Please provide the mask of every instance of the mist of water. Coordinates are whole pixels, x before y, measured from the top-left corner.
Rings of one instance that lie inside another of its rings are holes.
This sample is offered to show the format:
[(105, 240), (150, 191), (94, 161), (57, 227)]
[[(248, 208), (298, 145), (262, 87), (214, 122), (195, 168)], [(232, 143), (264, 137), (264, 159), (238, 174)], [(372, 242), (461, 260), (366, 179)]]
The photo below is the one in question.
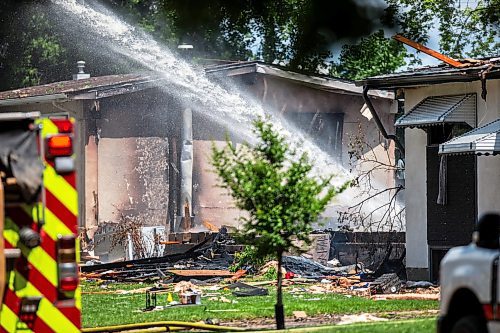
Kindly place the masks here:
[[(252, 121), (258, 117), (269, 117), (275, 129), (288, 140), (292, 147), (300, 153), (307, 152), (309, 156), (314, 157), (314, 174), (321, 175), (336, 174), (333, 181), (336, 186), (354, 177), (330, 156), (315, 145), (312, 140), (278, 116), (266, 112), (256, 104), (251, 104), (238, 94), (230, 93), (218, 85), (208, 80), (206, 76), (193, 69), (188, 63), (179, 58), (145, 32), (125, 22), (102, 6), (96, 3), (91, 6), (80, 3), (76, 0), (51, 0), (58, 8), (76, 19), (71, 21), (78, 25), (78, 30), (83, 31), (87, 34), (95, 34), (110, 42), (106, 44), (109, 49), (139, 63), (144, 67), (155, 72), (169, 84), (162, 88), (170, 95), (177, 95), (177, 99), (187, 107), (191, 107), (196, 112), (201, 112), (212, 120), (226, 127), (230, 132), (232, 128), (237, 128), (237, 134), (242, 138), (251, 143), (255, 140), (252, 130)], [(350, 194), (339, 196), (340, 202), (335, 203), (341, 206), (351, 206), (354, 194), (352, 189)], [(373, 209), (379, 203), (367, 203), (365, 210)]]

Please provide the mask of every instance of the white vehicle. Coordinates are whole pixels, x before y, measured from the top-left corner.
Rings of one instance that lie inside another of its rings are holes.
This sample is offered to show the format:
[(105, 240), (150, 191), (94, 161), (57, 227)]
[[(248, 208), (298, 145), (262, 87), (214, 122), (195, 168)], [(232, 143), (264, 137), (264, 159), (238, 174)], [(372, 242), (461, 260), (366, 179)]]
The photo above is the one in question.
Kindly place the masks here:
[(453, 248), (446, 254), (441, 263), (440, 273), (441, 293), (440, 314), (437, 327), (438, 333), (491, 333), (500, 332), (500, 312), (499, 301), (500, 297), (499, 262), (500, 253), (499, 238), (500, 214), (486, 214), (478, 221), (478, 231), (474, 232), (473, 241), (470, 245)]

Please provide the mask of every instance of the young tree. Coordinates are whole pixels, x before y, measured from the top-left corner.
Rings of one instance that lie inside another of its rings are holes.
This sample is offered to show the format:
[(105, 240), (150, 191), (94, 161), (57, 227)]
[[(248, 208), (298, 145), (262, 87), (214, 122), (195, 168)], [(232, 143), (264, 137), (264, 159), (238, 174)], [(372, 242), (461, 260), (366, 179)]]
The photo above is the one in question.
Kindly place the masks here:
[(309, 175), (312, 167), (305, 153), (294, 159), (296, 152), (289, 147), (284, 138), (273, 131), (272, 125), (258, 118), (254, 123), (254, 130), (260, 141), (253, 147), (246, 143), (237, 148), (228, 141), (226, 147), (219, 149), (213, 144), (212, 149), (212, 163), (221, 182), (221, 187), (228, 189), (235, 201), (237, 207), (249, 213), (243, 219), (242, 239), (249, 245), (253, 245), (260, 255), (275, 255), (278, 263), (277, 292), (277, 301), (275, 306), (276, 324), (278, 329), (284, 329), (284, 311), (282, 299), (282, 258), (285, 251), (296, 250), (301, 251), (299, 243), (310, 244), (309, 235), (313, 229), (313, 223), (316, 222), (330, 200), (347, 187), (348, 183), (338, 187), (330, 185), (332, 177), (318, 178)]

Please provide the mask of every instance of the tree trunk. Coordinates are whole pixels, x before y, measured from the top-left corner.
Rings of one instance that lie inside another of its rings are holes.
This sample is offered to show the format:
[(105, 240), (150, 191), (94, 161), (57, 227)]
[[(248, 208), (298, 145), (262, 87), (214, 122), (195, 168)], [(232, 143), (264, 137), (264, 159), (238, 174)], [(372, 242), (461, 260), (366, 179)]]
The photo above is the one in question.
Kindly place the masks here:
[(282, 260), (283, 252), (281, 251), (277, 253), (277, 260), (278, 264), (277, 273), (277, 301), (275, 307), (275, 311), (276, 325), (277, 329), (285, 329), (285, 319), (283, 302), (282, 297), (282, 283), (283, 277), (281, 273), (282, 269)]

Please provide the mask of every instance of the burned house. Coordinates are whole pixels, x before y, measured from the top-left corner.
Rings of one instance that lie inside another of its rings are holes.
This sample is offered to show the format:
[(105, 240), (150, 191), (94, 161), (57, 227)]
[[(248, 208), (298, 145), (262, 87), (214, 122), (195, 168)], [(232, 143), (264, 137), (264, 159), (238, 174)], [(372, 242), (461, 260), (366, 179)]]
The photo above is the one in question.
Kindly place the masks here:
[(423, 68), (407, 72), (371, 77), (359, 82), (367, 89), (384, 89), (404, 94), (405, 114), (395, 122), (396, 127), (405, 128), (406, 220), (407, 273), (410, 279), (439, 279), (439, 262), (450, 247), (469, 244), (478, 217), (487, 212), (500, 212), (500, 196), (498, 190), (500, 186), (500, 84), (500, 57), (473, 61), (463, 61), (457, 65), (444, 65)]
[[(328, 153), (338, 166), (348, 172), (357, 162), (351, 156), (356, 155), (377, 161), (381, 164), (395, 165), (396, 154), (397, 150), (393, 142), (382, 135), (379, 129), (378, 123), (393, 131), (393, 120), (398, 110), (397, 102), (394, 98), (394, 93), (377, 90), (372, 90), (364, 98), (362, 89), (349, 81), (323, 76), (313, 76), (281, 69), (278, 67), (256, 62), (217, 65), (205, 68), (207, 75), (228, 88), (235, 87), (249, 99), (260, 105), (266, 110), (280, 115), (293, 126), (293, 130), (306, 133), (321, 150)], [(337, 211), (356, 203), (357, 188), (344, 195), (330, 213), (327, 209), (327, 228), (335, 229), (339, 226)], [(383, 189), (394, 187), (396, 180), (394, 170), (378, 169), (374, 173), (374, 181)], [(380, 112), (374, 116), (367, 105), (366, 98)], [(357, 139), (362, 140), (365, 145), (357, 147), (352, 143)], [(372, 169), (373, 165), (367, 162), (366, 169)], [(200, 201), (205, 197), (201, 192)], [(371, 231), (368, 227), (362, 231)], [(331, 169), (324, 172), (333, 172)]]
[[(195, 241), (185, 234), (182, 239), (167, 236), (189, 231), (203, 231), (216, 230), (222, 226), (237, 226), (237, 218), (240, 213), (216, 185), (215, 173), (210, 172), (209, 152), (212, 143), (223, 144), (228, 128), (206, 118), (203, 109), (190, 110), (182, 102), (182, 94), (177, 86), (169, 91), (169, 84), (164, 77), (147, 73), (95, 77), (76, 75), (75, 80), (59, 82), (0, 93), (0, 112), (25, 111), (40, 111), (43, 115), (68, 114), (77, 120), (77, 155), (80, 210), (79, 218), (83, 239), (93, 244), (97, 256), (104, 261), (126, 258), (161, 255), (165, 250), (165, 244)], [(296, 73), (260, 63), (251, 62), (207, 67), (206, 76), (235, 90), (271, 112), (281, 113), (300, 130), (306, 131), (321, 149), (326, 151), (341, 165), (348, 166), (350, 137), (362, 128), (375, 154), (394, 163), (394, 145), (380, 134), (375, 120), (365, 104), (361, 89), (348, 81)], [(370, 95), (371, 100), (381, 112), (377, 121), (392, 129), (397, 107), (392, 93), (373, 90)], [(140, 247), (134, 238), (135, 230), (155, 240), (150, 248)], [(379, 182), (390, 187), (394, 182), (394, 174), (381, 173)]]

